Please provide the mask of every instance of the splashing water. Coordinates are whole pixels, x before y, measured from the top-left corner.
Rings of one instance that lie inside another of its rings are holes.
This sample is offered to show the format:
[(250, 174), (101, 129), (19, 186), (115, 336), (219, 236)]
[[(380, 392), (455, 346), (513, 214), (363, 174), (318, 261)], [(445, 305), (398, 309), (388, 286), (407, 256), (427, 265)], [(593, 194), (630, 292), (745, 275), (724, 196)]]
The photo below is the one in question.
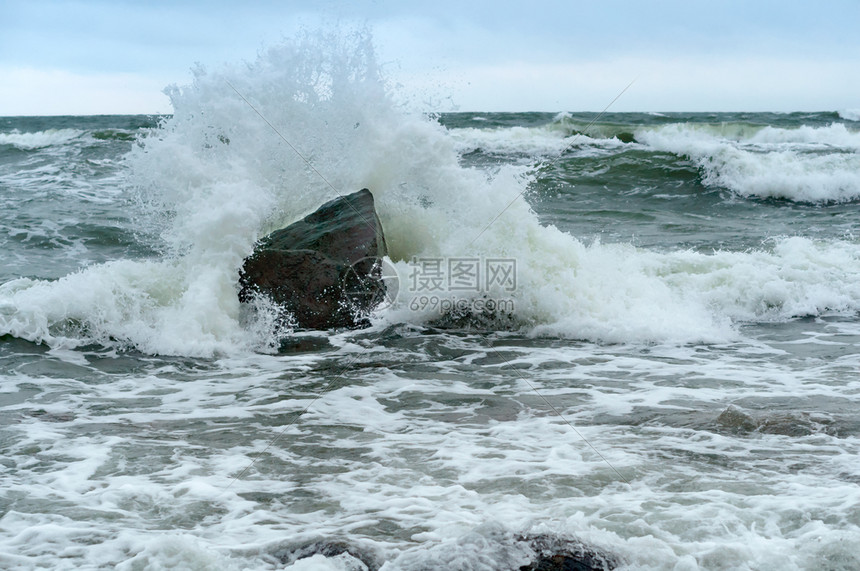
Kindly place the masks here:
[[(851, 310), (860, 307), (860, 291), (845, 284), (860, 283), (855, 264), (833, 265), (831, 259), (857, 260), (859, 248), (848, 243), (822, 247), (800, 237), (769, 252), (706, 255), (681, 252), (661, 254), (623, 245), (586, 244), (552, 226), (541, 225), (526, 199), (535, 174), (531, 166), (502, 165), (489, 170), (465, 167), (459, 163), (458, 142), (432, 118), (403, 110), (395, 103), (377, 64), (369, 32), (310, 34), (264, 51), (255, 62), (230, 65), (216, 71), (197, 68), (191, 85), (167, 89), (175, 114), (142, 138), (126, 158), (130, 184), (142, 206), (141, 231), (155, 237), (163, 256), (156, 260), (122, 260), (87, 268), (54, 282), (18, 280), (0, 286), (0, 332), (63, 347), (92, 342), (130, 346), (148, 353), (198, 355), (271, 348), (271, 319), (244, 320), (236, 293), (239, 267), (261, 235), (301, 217), (337, 195), (368, 187), (374, 194), (393, 261), (402, 282), (407, 282), (413, 259), (504, 258), (516, 261), (517, 288), (510, 295), (516, 325), (536, 334), (616, 342), (669, 341), (675, 342), (718, 341), (733, 337), (732, 320), (823, 309)], [(439, 312), (411, 308), (408, 288), (401, 288), (401, 304), (380, 314), (379, 323), (433, 321)], [(821, 263), (824, 270), (790, 274), (798, 251), (807, 264)], [(760, 289), (749, 289), (746, 264), (761, 264)], [(511, 206), (481, 235), (481, 230), (511, 202)], [(465, 298), (480, 298), (484, 292), (463, 292)]]

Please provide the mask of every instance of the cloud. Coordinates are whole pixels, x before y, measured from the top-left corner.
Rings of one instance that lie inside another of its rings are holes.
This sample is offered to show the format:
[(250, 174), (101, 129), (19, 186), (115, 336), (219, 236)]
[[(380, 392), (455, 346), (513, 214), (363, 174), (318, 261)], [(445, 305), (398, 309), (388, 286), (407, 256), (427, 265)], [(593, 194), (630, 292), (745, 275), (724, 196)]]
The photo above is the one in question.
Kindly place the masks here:
[[(857, 108), (860, 103), (860, 81), (852, 61), (782, 60), (775, 58), (756, 58), (739, 61), (732, 58), (677, 57), (673, 58), (622, 58), (554, 64), (523, 61), (482, 65), (451, 65), (415, 71), (389, 67), (390, 78), (400, 85), (393, 95), (422, 110), (505, 111), (602, 111), (634, 78), (636, 83), (611, 106), (611, 111), (816, 111)], [(125, 73), (73, 73), (68, 71), (0, 67), (0, 116), (18, 115), (170, 113), (172, 109), (162, 90), (169, 82), (162, 76)]]
[(189, 69), (199, 62), (212, 69), (228, 62), (251, 61), (259, 51), (302, 28), (368, 26), (373, 30), (382, 66), (391, 81), (404, 85), (398, 96), (426, 108), (513, 111), (600, 110), (635, 77), (640, 79), (611, 110), (813, 110), (857, 107), (859, 46), (855, 29), (860, 6), (856, 0), (832, 0), (828, 10), (813, 10), (798, 0), (730, 0), (708, 3), (673, 0), (607, 0), (603, 3), (542, 0), (529, 5), (480, 1), (436, 0), (432, 3), (389, 0), (298, 0), (286, 3), (269, 0), (248, 3), (155, 0), (143, 3), (126, 0), (80, 0), (64, 3), (36, 0), (0, 2), (0, 113), (97, 113), (170, 111), (162, 89), (170, 83), (187, 83)]
[(33, 115), (46, 115), (145, 114), (168, 113), (172, 111), (168, 98), (161, 92), (165, 85), (161, 80), (143, 75), (133, 74), (96, 74), (74, 73), (62, 70), (52, 70), (0, 67), (0, 116)]
[(691, 57), (610, 58), (598, 61), (575, 61), (560, 64), (536, 63), (526, 61), (453, 68), (435, 72), (406, 74), (400, 79), (406, 91), (423, 94), (422, 100), (443, 104), (444, 110), (484, 111), (601, 111), (633, 80), (635, 84), (611, 106), (611, 111), (829, 111), (856, 107), (860, 99), (860, 76), (851, 71), (857, 67), (853, 61), (785, 60), (773, 57), (745, 58), (695, 56)]

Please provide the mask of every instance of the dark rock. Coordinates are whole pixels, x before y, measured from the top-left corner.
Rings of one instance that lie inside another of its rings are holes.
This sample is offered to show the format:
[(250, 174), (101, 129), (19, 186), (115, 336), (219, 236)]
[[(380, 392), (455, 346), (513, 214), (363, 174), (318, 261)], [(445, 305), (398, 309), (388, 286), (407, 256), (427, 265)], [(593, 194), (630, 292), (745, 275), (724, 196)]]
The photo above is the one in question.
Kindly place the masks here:
[[(285, 543), (268, 552), (283, 565), (293, 565), (296, 561), (319, 554), (331, 559), (339, 559), (339, 565), (350, 571), (376, 571), (391, 564), (393, 568), (425, 571), (440, 569), (491, 568), (508, 569), (507, 565), (512, 564), (510, 571), (605, 571), (611, 571), (622, 564), (619, 558), (574, 539), (545, 534), (516, 536), (496, 527), (488, 527), (477, 533), (470, 534), (455, 545), (440, 545), (424, 551), (403, 553), (395, 561), (386, 561), (384, 552), (373, 542), (367, 540), (336, 538), (299, 543)], [(516, 567), (522, 562), (529, 560), (528, 564)]]
[[(472, 310), (471, 308), (463, 309), (455, 307), (444, 312), (440, 317), (430, 322), (430, 326), (437, 329), (449, 331), (473, 331), (494, 332), (518, 329), (522, 325), (513, 313), (499, 311), (495, 309)], [(482, 301), (487, 301), (486, 295)]]
[(520, 571), (588, 571), (610, 569), (609, 567), (601, 566), (595, 566), (595, 561), (587, 557), (585, 558), (563, 554), (555, 554), (542, 557), (528, 565), (520, 567)]
[(730, 404), (717, 418), (717, 423), (723, 427), (733, 432), (738, 433), (751, 432), (757, 428), (756, 420), (749, 414)]
[(537, 555), (536, 559), (527, 565), (520, 567), (520, 571), (611, 571), (619, 565), (619, 560), (613, 556), (574, 540), (568, 540), (558, 537), (543, 535), (521, 537), (520, 540), (526, 542)]
[(250, 302), (258, 295), (263, 295), (291, 314), (296, 327), (310, 329), (351, 328), (366, 325), (366, 317), (385, 297), (385, 284), (381, 277), (381, 260), (387, 251), (381, 224), (374, 207), (373, 197), (369, 190), (364, 189), (352, 194), (334, 199), (303, 219), (268, 235), (259, 242), (251, 256), (246, 259), (240, 274), (240, 301)]
[(382, 557), (378, 550), (371, 546), (339, 540), (322, 540), (300, 545), (296, 545), (280, 549), (271, 554), (283, 564), (291, 565), (297, 561), (318, 554), (322, 555), (328, 558), (341, 557), (343, 563), (349, 568), (364, 571), (377, 571), (383, 564)]
[(278, 349), (278, 353), (283, 354), (295, 354), (325, 352), (333, 347), (327, 338), (299, 336), (289, 336), (280, 340)]
[(769, 412), (754, 414), (745, 411), (734, 405), (729, 405), (717, 418), (717, 422), (720, 427), (734, 434), (743, 435), (751, 433), (768, 434), (799, 437), (820, 433), (835, 435), (839, 432), (833, 425), (832, 419), (819, 415), (814, 416), (805, 412)]

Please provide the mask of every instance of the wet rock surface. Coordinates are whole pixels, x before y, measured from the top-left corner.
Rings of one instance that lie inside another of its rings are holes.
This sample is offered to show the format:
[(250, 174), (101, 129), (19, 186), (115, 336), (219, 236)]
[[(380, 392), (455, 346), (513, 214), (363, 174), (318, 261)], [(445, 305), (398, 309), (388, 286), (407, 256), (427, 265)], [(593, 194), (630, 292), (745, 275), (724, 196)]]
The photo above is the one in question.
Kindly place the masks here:
[(565, 539), (548, 535), (540, 535), (536, 536), (523, 537), (519, 540), (526, 542), (536, 555), (535, 559), (527, 565), (519, 567), (519, 571), (610, 571), (619, 565), (619, 560), (614, 556), (574, 540)]
[(363, 189), (355, 193), (332, 200), (304, 218), (263, 238), (245, 261), (240, 273), (240, 302), (252, 302), (258, 296), (263, 296), (290, 314), (291, 319), (297, 328), (310, 329), (353, 328), (366, 326), (366, 316), (385, 298), (385, 284), (381, 277), (381, 259), (387, 252), (382, 226), (376, 212), (373, 197), (369, 190)]
[[(317, 557), (336, 560), (341, 567), (350, 571), (376, 571), (384, 565), (393, 569), (408, 569), (412, 571), (432, 571), (467, 568), (494, 569), (501, 571), (611, 571), (620, 565), (620, 560), (615, 556), (584, 544), (577, 540), (550, 535), (516, 536), (504, 532), (504, 541), (493, 541), (500, 539), (492, 534), (483, 537), (484, 541), (477, 541), (470, 536), (456, 546), (437, 546), (422, 554), (416, 553), (387, 562), (380, 551), (371, 545), (344, 539), (320, 540), (279, 549), (271, 554), (282, 564), (291, 565), (298, 561)], [(518, 559), (520, 563), (512, 565)]]
[(342, 540), (321, 540), (298, 546), (290, 547), (279, 550), (272, 554), (283, 564), (291, 565), (297, 561), (319, 555), (323, 556), (328, 559), (337, 559), (342, 567), (351, 571), (376, 571), (382, 566), (383, 562), (381, 555), (378, 551), (370, 547)]
[(753, 434), (767, 434), (798, 437), (821, 433), (837, 436), (841, 434), (840, 427), (830, 418), (823, 415), (804, 412), (785, 412), (747, 411), (731, 404), (717, 417), (717, 424), (725, 430), (738, 435)]

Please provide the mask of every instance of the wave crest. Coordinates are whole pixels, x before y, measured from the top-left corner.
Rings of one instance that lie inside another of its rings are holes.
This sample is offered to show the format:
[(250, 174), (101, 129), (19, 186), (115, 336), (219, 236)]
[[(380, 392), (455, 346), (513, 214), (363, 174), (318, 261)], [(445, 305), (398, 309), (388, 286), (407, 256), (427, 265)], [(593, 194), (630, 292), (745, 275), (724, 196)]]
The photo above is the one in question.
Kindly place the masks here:
[(27, 132), (23, 133), (16, 130), (9, 133), (0, 133), (0, 145), (10, 145), (21, 150), (34, 150), (54, 146), (58, 146), (63, 145), (80, 137), (85, 133), (74, 129), (48, 129), (48, 130), (33, 132)]
[(805, 127), (794, 129), (760, 127), (750, 131), (697, 125), (674, 124), (654, 129), (638, 131), (635, 138), (652, 148), (690, 158), (703, 172), (703, 183), (710, 186), (727, 188), (744, 197), (777, 198), (803, 202), (844, 202), (860, 200), (860, 133), (850, 131), (840, 124), (817, 128)]

